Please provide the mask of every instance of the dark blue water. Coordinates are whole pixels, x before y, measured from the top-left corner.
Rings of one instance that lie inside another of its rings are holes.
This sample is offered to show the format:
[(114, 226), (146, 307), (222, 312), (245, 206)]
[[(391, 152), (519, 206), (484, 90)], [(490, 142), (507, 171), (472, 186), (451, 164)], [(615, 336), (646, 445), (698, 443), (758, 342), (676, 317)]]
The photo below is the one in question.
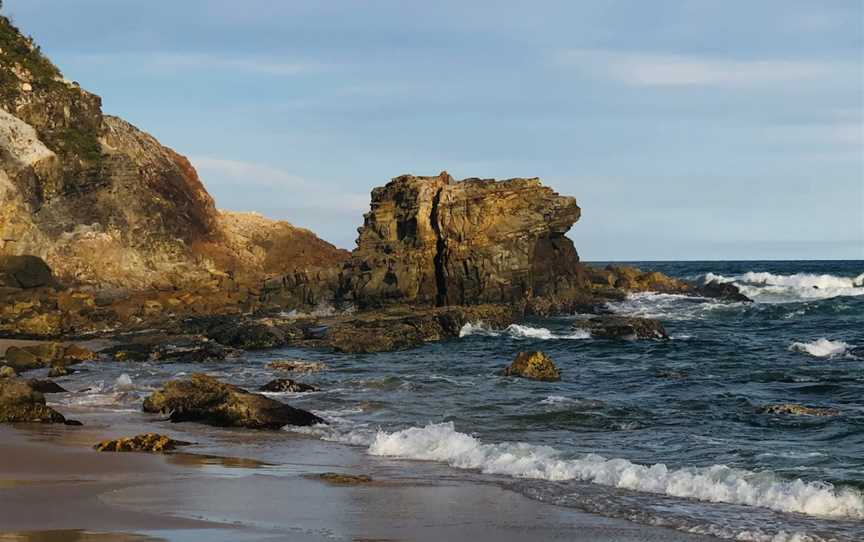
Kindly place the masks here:
[[(492, 480), (544, 501), (637, 521), (741, 540), (864, 540), (864, 359), (852, 353), (864, 340), (864, 262), (654, 262), (639, 265), (697, 282), (709, 278), (736, 282), (756, 303), (728, 303), (658, 294), (639, 294), (609, 306), (615, 313), (660, 318), (673, 338), (669, 341), (598, 340), (571, 326), (575, 316), (523, 322), (504, 330), (490, 329), (481, 322), (466, 327), (460, 339), (430, 344), (416, 350), (372, 355), (338, 355), (290, 349), (254, 354), (233, 362), (201, 366), (126, 364), (103, 368), (105, 387), (86, 401), (116, 409), (116, 376), (125, 371), (136, 386), (154, 385), (181, 370), (205, 370), (250, 387), (274, 377), (263, 363), (285, 357), (326, 361), (330, 370), (300, 377), (323, 387), (322, 393), (277, 396), (297, 406), (314, 410), (331, 420), (331, 426), (306, 430), (311, 436), (362, 447), (374, 455), (414, 460), (436, 461), (453, 467), (459, 476)], [(545, 383), (499, 376), (502, 368), (524, 350), (544, 350), (562, 370), (562, 382)], [(833, 416), (798, 416), (761, 413), (763, 406), (788, 402), (837, 411)], [(286, 452), (275, 447), (263, 454), (276, 461)], [(125, 393), (119, 401), (132, 406), (141, 397)]]

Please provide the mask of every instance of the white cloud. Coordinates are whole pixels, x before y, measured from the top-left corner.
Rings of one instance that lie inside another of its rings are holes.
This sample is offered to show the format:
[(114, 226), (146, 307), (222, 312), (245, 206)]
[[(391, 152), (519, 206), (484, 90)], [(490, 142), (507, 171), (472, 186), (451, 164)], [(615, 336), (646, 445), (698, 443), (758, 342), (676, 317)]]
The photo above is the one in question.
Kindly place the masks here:
[(852, 73), (861, 67), (847, 66), (837, 62), (818, 62), (787, 60), (735, 60), (688, 55), (662, 54), (594, 49), (572, 49), (559, 52), (552, 57), (553, 63), (558, 66), (576, 69), (588, 75), (613, 79), (633, 86), (719, 86), (734, 87), (819, 79), (847, 69)]
[[(264, 164), (203, 156), (194, 156), (189, 159), (198, 172), (205, 186), (217, 193), (217, 204), (228, 203), (220, 201), (219, 193), (230, 197), (231, 194), (242, 194), (244, 201), (258, 201), (258, 208), (272, 207), (275, 199), (314, 209), (350, 213), (365, 212), (369, 205), (369, 194), (352, 193), (336, 186), (321, 182), (313, 182), (278, 168)], [(239, 210), (256, 210), (254, 209), (235, 209)]]

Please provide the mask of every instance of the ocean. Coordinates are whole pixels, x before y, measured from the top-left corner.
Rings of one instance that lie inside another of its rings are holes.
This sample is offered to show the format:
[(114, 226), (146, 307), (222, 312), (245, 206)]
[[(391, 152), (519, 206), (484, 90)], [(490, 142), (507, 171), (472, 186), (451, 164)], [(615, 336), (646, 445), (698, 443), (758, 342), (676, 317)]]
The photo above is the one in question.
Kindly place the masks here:
[[(285, 439), (313, 438), (353, 447), (410, 473), (420, 461), (438, 464), (447, 476), (498, 484), (540, 501), (631, 521), (735, 540), (786, 542), (864, 540), (864, 358), (851, 352), (864, 344), (864, 261), (632, 262), (637, 266), (693, 281), (717, 280), (736, 283), (755, 303), (734, 303), (644, 292), (607, 306), (613, 313), (661, 319), (672, 340), (599, 340), (571, 324), (579, 315), (527, 320), (501, 330), (477, 321), (463, 327), (460, 338), (399, 352), (352, 355), (287, 348), (247, 353), (239, 359), (193, 364), (89, 362), (81, 372), (57, 380), (67, 389), (88, 391), (48, 396), (63, 412), (76, 413), (87, 423), (110, 423), (139, 412), (141, 399), (167, 379), (202, 371), (252, 389), (277, 376), (265, 364), (287, 358), (324, 362), (329, 369), (297, 378), (321, 386), (322, 392), (270, 395), (323, 416), (330, 425), (285, 429)], [(206, 451), (276, 462), (289, 460), (292, 447), (248, 431), (241, 441), (219, 438), (220, 429), (195, 429)], [(553, 383), (503, 377), (501, 371), (519, 351), (544, 350), (562, 370), (562, 381)], [(829, 417), (763, 413), (764, 406), (787, 403), (832, 410)]]

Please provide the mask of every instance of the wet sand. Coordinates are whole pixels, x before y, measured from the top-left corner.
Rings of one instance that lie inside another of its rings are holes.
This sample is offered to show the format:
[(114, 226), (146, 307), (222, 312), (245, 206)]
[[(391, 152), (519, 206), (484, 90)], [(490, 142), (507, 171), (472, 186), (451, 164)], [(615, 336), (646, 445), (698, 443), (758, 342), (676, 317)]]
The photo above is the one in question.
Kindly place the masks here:
[[(438, 465), (414, 463), (407, 470), (405, 463), (369, 457), (352, 448), (300, 437), (286, 440), (294, 458), (289, 465), (190, 453), (172, 454), (98, 453), (86, 446), (104, 436), (116, 436), (117, 430), (40, 426), (0, 427), (0, 541), (44, 541), (161, 540), (184, 541), (286, 540), (307, 541), (357, 540), (418, 541), (459, 540), (509, 542), (530, 540), (634, 542), (639, 541), (704, 541), (710, 539), (588, 514), (571, 509), (544, 504), (491, 484), (468, 482), (449, 477)], [(334, 486), (306, 475), (335, 470), (351, 473), (373, 473), (376, 483), (364, 486)], [(229, 437), (242, 440), (242, 434)]]

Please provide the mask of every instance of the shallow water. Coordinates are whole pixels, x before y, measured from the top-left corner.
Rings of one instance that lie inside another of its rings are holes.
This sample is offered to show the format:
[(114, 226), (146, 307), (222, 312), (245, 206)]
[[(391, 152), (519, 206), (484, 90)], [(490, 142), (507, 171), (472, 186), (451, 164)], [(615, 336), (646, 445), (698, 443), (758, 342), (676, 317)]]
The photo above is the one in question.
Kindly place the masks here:
[[(864, 361), (850, 354), (854, 346), (864, 346), (864, 262), (690, 262), (650, 263), (642, 266), (691, 280), (715, 279), (735, 282), (756, 304), (727, 303), (657, 294), (639, 294), (609, 306), (614, 312), (662, 319), (672, 341), (613, 341), (592, 339), (586, 331), (571, 328), (572, 317), (528, 321), (497, 331), (477, 322), (465, 327), (461, 338), (403, 352), (366, 355), (344, 355), (288, 349), (249, 353), (241, 359), (202, 364), (90, 363), (83, 372), (57, 380), (71, 390), (92, 390), (54, 396), (56, 402), (110, 421), (139, 411), (141, 398), (163, 380), (201, 370), (252, 389), (277, 376), (264, 365), (273, 359), (292, 358), (326, 361), (329, 371), (296, 377), (320, 386), (324, 392), (270, 395), (325, 417), (331, 425), (294, 431), (358, 447), (375, 456), (434, 461), (454, 467), (453, 476), (490, 479), (540, 500), (640, 522), (741, 540), (862, 540), (864, 531)], [(502, 377), (499, 372), (520, 350), (545, 350), (562, 369), (562, 382), (544, 383)], [(210, 444), (214, 452), (280, 462), (287, 452), (277, 437), (245, 432), (233, 444), (223, 438)], [(759, 407), (778, 402), (839, 409), (838, 417), (801, 417), (760, 414)], [(205, 439), (208, 429), (195, 428)]]

